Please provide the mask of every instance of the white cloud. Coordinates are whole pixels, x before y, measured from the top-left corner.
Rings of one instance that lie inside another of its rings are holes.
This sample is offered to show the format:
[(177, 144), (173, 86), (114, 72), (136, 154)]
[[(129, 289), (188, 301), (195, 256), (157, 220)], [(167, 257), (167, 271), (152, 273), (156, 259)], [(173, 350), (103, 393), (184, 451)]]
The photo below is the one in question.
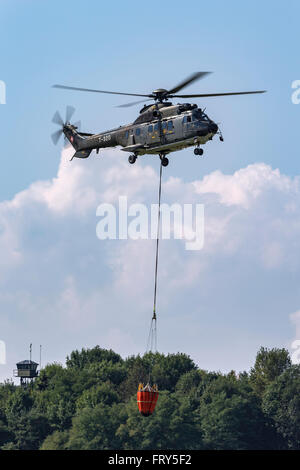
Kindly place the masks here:
[(263, 163), (259, 163), (250, 165), (237, 171), (232, 175), (225, 175), (218, 170), (204, 177), (202, 181), (198, 181), (194, 183), (197, 194), (205, 194), (209, 193), (217, 195), (221, 203), (229, 206), (236, 205), (247, 209), (261, 194), (271, 190), (276, 190), (282, 193), (287, 193), (295, 190), (299, 190), (298, 185), (298, 181), (294, 181), (285, 175), (281, 175), (278, 169), (273, 170), (270, 166)]
[(295, 325), (295, 338), (296, 340), (300, 340), (300, 310), (298, 310), (290, 315), (291, 322)]
[[(53, 180), (36, 182), (10, 200), (0, 203), (0, 300), (2, 327), (0, 336), (14, 351), (12, 358), (26, 349), (24, 343), (34, 341), (45, 344), (49, 360), (61, 360), (75, 347), (92, 346), (97, 343), (108, 347), (110, 342), (124, 354), (144, 350), (152, 308), (155, 242), (151, 240), (99, 241), (96, 237), (96, 207), (103, 202), (117, 203), (119, 195), (128, 195), (130, 203), (157, 203), (158, 174), (150, 166), (129, 165), (121, 152), (103, 152), (103, 156), (68, 163), (72, 150), (67, 149), (63, 152), (57, 175)], [(289, 324), (288, 313), (299, 306), (296, 288), (300, 270), (300, 199), (298, 178), (293, 179), (260, 162), (239, 170), (230, 176), (216, 171), (191, 184), (171, 175), (171, 168), (163, 187), (163, 202), (205, 203), (205, 248), (198, 252), (185, 252), (184, 241), (163, 241), (161, 245), (159, 271), (158, 309), (161, 314), (161, 344), (168, 350), (182, 350), (195, 354), (195, 359), (205, 358), (203, 366), (228, 369), (241, 367), (240, 356), (229, 348), (234, 337), (254, 349), (273, 340), (266, 325), (275, 324), (274, 341), (287, 341)], [(216, 342), (222, 354), (215, 355)], [(281, 309), (286, 301), (286, 311)], [(280, 289), (281, 282), (286, 288)]]

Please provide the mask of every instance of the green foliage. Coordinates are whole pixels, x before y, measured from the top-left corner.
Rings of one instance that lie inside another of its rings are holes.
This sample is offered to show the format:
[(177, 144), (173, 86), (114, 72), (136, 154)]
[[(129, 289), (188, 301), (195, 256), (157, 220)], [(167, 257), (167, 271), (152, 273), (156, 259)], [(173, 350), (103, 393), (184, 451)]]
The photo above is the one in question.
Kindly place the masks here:
[(126, 371), (124, 363), (114, 363), (111, 361), (104, 360), (100, 363), (91, 364), (87, 370), (89, 375), (94, 378), (95, 383), (110, 381), (113, 384), (117, 386), (121, 384), (125, 380), (126, 376)]
[(248, 386), (231, 373), (227, 376), (220, 376), (208, 385), (200, 399), (199, 416), (203, 433), (204, 442), (207, 449), (232, 449), (236, 450), (253, 449), (267, 449), (272, 447), (272, 437), (268, 430), (258, 399)]
[(263, 411), (270, 417), (275, 428), (284, 441), (282, 444), (283, 448), (300, 449), (300, 365), (293, 365), (285, 371), (268, 386), (263, 397)]
[(183, 374), (196, 369), (196, 366), (190, 357), (185, 354), (181, 353), (175, 354), (170, 354), (166, 356), (158, 354), (155, 355), (153, 365), (152, 374), (154, 382), (159, 383), (160, 389), (172, 391), (173, 392), (177, 383), (182, 374)]
[(54, 433), (49, 435), (44, 441), (40, 449), (41, 450), (66, 450), (66, 446), (69, 438), (69, 434), (68, 431), (55, 431)]
[(106, 382), (99, 385), (95, 385), (89, 389), (84, 391), (77, 400), (76, 405), (77, 411), (87, 407), (91, 408), (95, 408), (98, 404), (102, 403), (102, 404), (110, 406), (114, 403), (118, 403), (120, 401), (119, 394), (114, 390), (110, 382)]
[(78, 450), (82, 449), (91, 450), (98, 450), (117, 449), (121, 448), (121, 442), (117, 434), (117, 430), (124, 414), (124, 409), (123, 405), (114, 403), (111, 407), (101, 403), (92, 408), (88, 407), (81, 409), (73, 420), (73, 425), (70, 431), (70, 436), (66, 446), (67, 449)]
[(131, 400), (126, 407), (127, 415), (126, 423), (120, 425), (117, 433), (123, 444), (123, 448), (128, 450), (137, 449), (199, 449), (202, 447), (201, 436), (201, 431), (196, 422), (196, 418), (188, 399), (179, 400), (177, 396), (168, 392), (161, 392), (158, 401), (155, 412), (151, 417), (144, 417), (136, 412), (136, 399)]
[(70, 357), (67, 357), (66, 364), (68, 368), (82, 369), (91, 364), (98, 363), (103, 362), (101, 361), (106, 361), (110, 362), (114, 364), (118, 362), (122, 362), (122, 357), (114, 352), (115, 351), (103, 349), (97, 346), (92, 349), (82, 349), (80, 353), (77, 349), (71, 353)]
[(10, 441), (12, 437), (10, 432), (9, 432), (7, 424), (2, 420), (0, 420), (0, 448), (2, 448), (6, 443)]
[(199, 398), (210, 383), (220, 377), (220, 374), (216, 373), (210, 373), (203, 370), (192, 370), (183, 374), (179, 379), (176, 385), (176, 392), (187, 395), (194, 398)]
[(123, 401), (126, 402), (136, 393), (137, 389), (137, 384), (141, 383), (145, 383), (149, 380), (149, 376), (150, 368), (152, 361), (148, 360), (150, 356), (145, 354), (144, 358), (139, 357), (141, 356), (127, 358), (125, 362), (126, 372), (126, 378), (122, 383), (122, 387), (120, 387), (120, 395)]
[[(98, 347), (72, 352), (67, 361), (67, 367), (54, 363), (45, 367), (32, 386), (25, 389), (8, 382), (0, 385), (0, 449), (40, 449), (44, 450), (83, 449), (238, 449), (300, 449), (300, 366), (292, 366), (287, 351), (280, 349), (269, 350), (262, 348), (258, 353), (255, 364), (249, 375), (245, 372), (238, 376), (233, 372), (227, 375), (198, 369), (189, 356), (180, 353), (167, 355), (148, 353), (143, 356), (132, 356), (124, 360), (115, 352)], [(150, 377), (151, 384), (157, 382), (160, 392), (155, 412), (147, 418), (139, 414), (136, 399), (138, 382), (148, 383)]]
[(173, 392), (179, 378), (184, 374), (192, 370), (196, 370), (196, 366), (189, 356), (181, 353), (165, 355), (157, 353), (147, 353), (142, 357), (138, 356), (136, 357), (133, 356), (126, 359), (125, 363), (126, 371), (126, 378), (122, 385), (122, 397), (126, 402), (136, 391), (138, 382), (147, 383), (150, 377), (152, 382), (159, 384), (160, 390), (168, 390)]
[(286, 349), (278, 349), (274, 348), (270, 350), (266, 348), (261, 347), (256, 357), (254, 368), (251, 369), (250, 378), (253, 387), (258, 396), (262, 397), (267, 385), (274, 381), (281, 374), (288, 368), (291, 366), (291, 361), (289, 353)]
[(41, 444), (46, 437), (50, 430), (47, 418), (36, 411), (33, 407), (33, 400), (30, 391), (19, 388), (7, 400), (6, 408), (7, 430), (14, 438), (14, 449), (38, 449)]

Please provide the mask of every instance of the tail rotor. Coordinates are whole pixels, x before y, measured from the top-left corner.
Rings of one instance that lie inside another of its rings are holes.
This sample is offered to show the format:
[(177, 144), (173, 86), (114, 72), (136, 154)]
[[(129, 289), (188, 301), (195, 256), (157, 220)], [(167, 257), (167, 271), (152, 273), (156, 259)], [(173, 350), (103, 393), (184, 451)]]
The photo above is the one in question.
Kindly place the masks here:
[[(58, 111), (56, 111), (51, 121), (61, 127), (59, 129), (53, 133), (52, 133), (51, 137), (54, 144), (56, 146), (60, 138), (64, 132), (65, 126), (70, 125), (70, 121), (72, 117), (75, 112), (75, 108), (72, 106), (67, 106), (66, 109), (66, 113), (65, 122)], [(80, 129), (81, 125), (81, 124), (80, 120), (73, 125), (71, 126), (75, 129)]]

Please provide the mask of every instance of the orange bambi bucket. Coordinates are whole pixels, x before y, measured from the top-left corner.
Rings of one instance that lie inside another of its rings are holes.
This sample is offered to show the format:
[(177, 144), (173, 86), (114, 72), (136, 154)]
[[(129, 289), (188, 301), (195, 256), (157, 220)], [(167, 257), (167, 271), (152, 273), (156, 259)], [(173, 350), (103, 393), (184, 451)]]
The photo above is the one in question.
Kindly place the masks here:
[(146, 417), (151, 415), (154, 412), (155, 408), (158, 398), (159, 393), (156, 384), (155, 386), (154, 384), (152, 388), (148, 383), (144, 388), (143, 384), (139, 384), (139, 387), (137, 393), (137, 400), (139, 411), (142, 415)]

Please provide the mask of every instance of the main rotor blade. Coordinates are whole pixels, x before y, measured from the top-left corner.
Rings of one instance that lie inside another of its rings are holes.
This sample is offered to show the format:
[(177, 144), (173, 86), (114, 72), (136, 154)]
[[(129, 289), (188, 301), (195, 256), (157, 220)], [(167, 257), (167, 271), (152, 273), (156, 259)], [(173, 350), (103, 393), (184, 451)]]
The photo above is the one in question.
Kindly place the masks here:
[(56, 111), (52, 119), (52, 122), (61, 126), (65, 125), (64, 124), (63, 120), (61, 116), (58, 111)]
[(124, 104), (116, 106), (116, 107), (121, 108), (125, 108), (133, 106), (138, 104), (148, 102), (146, 101), (151, 101), (154, 99), (148, 99), (144, 100), (141, 100), (137, 101)]
[(83, 91), (100, 93), (111, 94), (123, 95), (130, 96), (134, 96), (149, 97), (152, 95), (130, 93), (126, 93), (110, 91), (106, 91), (94, 89), (90, 89), (84, 88), (75, 87), (60, 85), (57, 84), (52, 86), (55, 88), (66, 89), (70, 90)]
[(62, 129), (60, 129), (58, 130), (51, 135), (51, 138), (54, 144), (55, 145), (56, 145), (63, 132)]
[(193, 82), (203, 78), (207, 75), (211, 73), (212, 72), (196, 72), (177, 85), (178, 86), (171, 88), (173, 89), (168, 90), (168, 94), (172, 94), (176, 93)]
[(256, 94), (261, 93), (265, 93), (266, 91), (267, 90), (263, 90), (259, 91), (255, 91), (239, 92), (222, 93), (204, 94), (199, 94), (179, 95), (172, 95), (171, 97), (187, 98), (206, 97), (228, 96), (237, 95)]
[(72, 117), (75, 112), (75, 108), (73, 106), (69, 106), (69, 104), (66, 108), (66, 116), (65, 121), (66, 123), (70, 122), (70, 121)]

